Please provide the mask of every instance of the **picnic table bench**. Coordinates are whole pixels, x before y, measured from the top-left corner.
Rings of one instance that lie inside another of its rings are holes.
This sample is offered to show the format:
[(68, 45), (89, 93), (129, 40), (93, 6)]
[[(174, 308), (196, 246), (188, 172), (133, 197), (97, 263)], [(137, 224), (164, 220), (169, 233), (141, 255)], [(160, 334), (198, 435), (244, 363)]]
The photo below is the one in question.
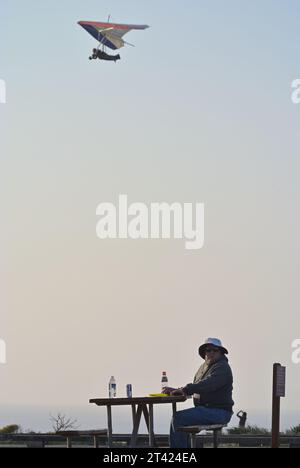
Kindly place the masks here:
[(72, 448), (72, 438), (77, 437), (84, 436), (89, 437), (93, 437), (94, 443), (94, 448), (98, 448), (99, 446), (99, 437), (102, 436), (107, 436), (107, 429), (101, 429), (97, 430), (81, 430), (83, 431), (75, 430), (59, 431), (55, 434), (66, 437), (67, 441), (67, 448)]
[(218, 437), (221, 432), (223, 428), (227, 427), (227, 425), (223, 425), (219, 424), (220, 425), (205, 425), (189, 426), (179, 427), (178, 430), (179, 431), (187, 433), (190, 435), (191, 447), (192, 448), (196, 448), (196, 434), (197, 434), (203, 431), (212, 432), (213, 432), (213, 442), (214, 448), (218, 448)]

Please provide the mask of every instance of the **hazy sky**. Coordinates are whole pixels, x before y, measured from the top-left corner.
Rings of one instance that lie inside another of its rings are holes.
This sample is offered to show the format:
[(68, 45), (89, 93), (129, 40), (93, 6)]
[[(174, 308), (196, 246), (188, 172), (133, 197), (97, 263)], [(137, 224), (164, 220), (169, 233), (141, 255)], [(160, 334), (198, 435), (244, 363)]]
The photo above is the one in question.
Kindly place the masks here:
[[(0, 0), (0, 78), (7, 82), (7, 105), (0, 105), (1, 131), (1, 300), (0, 336), (7, 344), (7, 365), (0, 365), (0, 405), (42, 406), (87, 405), (89, 398), (107, 396), (107, 383), (112, 374), (116, 376), (119, 397), (125, 394), (125, 384), (132, 383), (135, 396), (159, 391), (161, 371), (166, 370), (172, 387), (190, 383), (199, 364), (198, 346), (208, 336), (219, 336), (228, 348), (235, 377), (235, 409), (268, 411), (271, 406), (271, 375), (273, 361), (287, 365), (287, 397), (282, 404), (283, 412), (294, 411), (300, 421), (300, 365), (291, 364), (291, 342), (300, 336), (299, 301), (299, 200), (299, 142), (300, 106), (291, 104), (291, 82), (300, 76), (300, 5), (298, 0), (207, 1), (73, 0)], [(102, 201), (116, 202), (120, 193), (127, 194), (130, 202), (205, 202), (205, 247), (198, 251), (186, 251), (182, 240), (99, 240), (96, 236), (96, 206)], [(150, 24), (151, 29), (129, 33), (128, 40), (137, 46), (122, 49), (120, 63), (91, 62), (87, 59), (95, 42), (76, 22), (80, 20), (106, 20), (109, 13), (116, 22)]]

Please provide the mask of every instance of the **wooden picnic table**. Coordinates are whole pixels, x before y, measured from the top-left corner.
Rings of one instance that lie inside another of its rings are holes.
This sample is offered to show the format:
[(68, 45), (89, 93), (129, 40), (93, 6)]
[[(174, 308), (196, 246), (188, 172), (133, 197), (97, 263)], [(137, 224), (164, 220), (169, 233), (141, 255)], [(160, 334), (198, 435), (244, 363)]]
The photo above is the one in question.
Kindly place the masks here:
[(176, 412), (176, 403), (186, 401), (186, 396), (167, 396), (165, 397), (143, 397), (121, 398), (92, 399), (88, 401), (99, 406), (103, 406), (107, 408), (108, 432), (108, 446), (112, 448), (113, 441), (112, 418), (112, 406), (131, 406), (132, 410), (132, 414), (133, 428), (130, 443), (131, 448), (137, 446), (137, 438), (142, 414), (143, 414), (149, 434), (149, 446), (151, 447), (155, 446), (154, 425), (154, 420), (153, 407), (157, 404), (172, 404), (173, 414)]

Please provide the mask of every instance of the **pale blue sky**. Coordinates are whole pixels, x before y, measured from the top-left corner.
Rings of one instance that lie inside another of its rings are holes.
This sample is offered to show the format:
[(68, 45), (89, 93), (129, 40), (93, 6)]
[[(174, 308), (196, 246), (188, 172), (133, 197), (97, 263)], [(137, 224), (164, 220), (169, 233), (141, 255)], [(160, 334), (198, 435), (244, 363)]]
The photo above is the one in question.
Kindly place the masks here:
[[(236, 377), (236, 399), (238, 407), (269, 410), (271, 365), (276, 360), (288, 365), (289, 397), (282, 408), (299, 411), (300, 367), (290, 364), (291, 343), (299, 334), (299, 159), (300, 106), (291, 105), (291, 82), (299, 77), (300, 7), (299, 1), (147, 1), (33, 1), (1, 0), (0, 29), (0, 78), (6, 79), (8, 104), (0, 106), (1, 130), (1, 173), (3, 272), (5, 276), (4, 301), (0, 336), (8, 342), (8, 365), (0, 367), (3, 404), (85, 405), (90, 397), (105, 395), (107, 381), (113, 372), (122, 388), (129, 380), (140, 395), (154, 390), (162, 370), (167, 369), (172, 384), (179, 385), (189, 382), (198, 364), (197, 351), (199, 342), (210, 335), (219, 335), (230, 349)], [(116, 201), (119, 194), (126, 193), (131, 201), (205, 202), (206, 206), (206, 245), (199, 253), (185, 252), (182, 241), (101, 241), (95, 237), (96, 207), (101, 201)], [(118, 64), (89, 62), (88, 57), (95, 41), (75, 23), (79, 20), (105, 20), (109, 13), (115, 22), (148, 23), (152, 28), (127, 35), (137, 47), (121, 49), (122, 60)], [(146, 337), (142, 334), (147, 318), (151, 318)], [(112, 332), (117, 345), (109, 353)], [(166, 344), (175, 350), (165, 353)]]

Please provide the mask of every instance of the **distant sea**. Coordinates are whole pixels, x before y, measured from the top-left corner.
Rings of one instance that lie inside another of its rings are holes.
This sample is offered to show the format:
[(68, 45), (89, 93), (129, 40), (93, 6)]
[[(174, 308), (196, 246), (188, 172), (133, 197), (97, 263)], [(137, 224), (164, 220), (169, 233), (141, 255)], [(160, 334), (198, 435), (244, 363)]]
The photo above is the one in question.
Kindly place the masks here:
[[(106, 410), (95, 405), (88, 405), (85, 407), (70, 407), (66, 406), (56, 407), (42, 407), (4, 406), (0, 405), (0, 427), (10, 424), (17, 424), (21, 426), (22, 431), (26, 432), (31, 430), (37, 432), (46, 432), (52, 430), (50, 418), (50, 414), (55, 417), (59, 412), (76, 421), (78, 429), (98, 429), (107, 427)], [(132, 429), (131, 412), (131, 408), (120, 407), (116, 407), (112, 409), (113, 415), (113, 431), (117, 433), (130, 433)], [(154, 407), (154, 420), (156, 433), (168, 433), (171, 416), (171, 409), (170, 405), (158, 405)], [(271, 412), (265, 412), (253, 410), (248, 410), (248, 424), (267, 428), (271, 428)], [(293, 426), (300, 425), (300, 412), (282, 412), (281, 419), (281, 430), (286, 430)], [(230, 427), (238, 426), (238, 418), (233, 416)], [(146, 425), (142, 423), (140, 431), (146, 433)]]

